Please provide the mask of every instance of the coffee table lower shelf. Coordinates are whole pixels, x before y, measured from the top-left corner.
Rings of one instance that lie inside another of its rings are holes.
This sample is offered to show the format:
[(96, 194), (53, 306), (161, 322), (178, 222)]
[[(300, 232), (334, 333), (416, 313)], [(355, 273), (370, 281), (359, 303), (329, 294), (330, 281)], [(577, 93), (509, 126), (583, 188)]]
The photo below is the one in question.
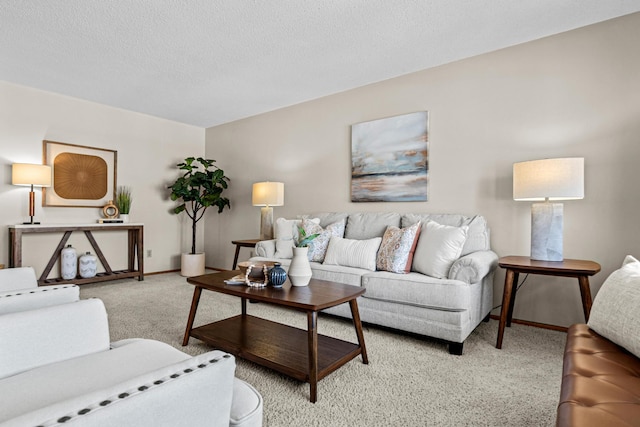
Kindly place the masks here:
[[(309, 336), (307, 331), (286, 325), (249, 315), (240, 315), (192, 329), (189, 335), (205, 342), (219, 349), (279, 372), (290, 377), (306, 382), (310, 382)], [(359, 345), (331, 337), (318, 334), (317, 359), (318, 372), (317, 379), (321, 379), (361, 354), (361, 349)]]

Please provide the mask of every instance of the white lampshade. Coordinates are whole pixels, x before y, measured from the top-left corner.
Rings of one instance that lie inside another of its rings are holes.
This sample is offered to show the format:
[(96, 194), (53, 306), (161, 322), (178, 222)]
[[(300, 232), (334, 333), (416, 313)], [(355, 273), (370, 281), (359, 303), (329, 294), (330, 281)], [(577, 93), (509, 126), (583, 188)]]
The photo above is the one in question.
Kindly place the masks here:
[(30, 164), (14, 163), (12, 166), (12, 185), (30, 185), (42, 187), (50, 187), (52, 180), (51, 167), (46, 165)]
[(549, 203), (553, 201), (579, 199), (584, 198), (584, 158), (557, 158), (522, 162), (513, 164), (513, 200), (530, 201), (544, 201), (544, 203), (532, 203), (531, 218), (531, 259), (545, 261), (563, 261), (563, 203)]
[(253, 184), (252, 195), (252, 202), (253, 206), (284, 206), (284, 184), (280, 182), (259, 182)]
[(561, 200), (584, 199), (584, 158), (555, 158), (522, 162), (513, 164), (513, 200), (526, 201)]

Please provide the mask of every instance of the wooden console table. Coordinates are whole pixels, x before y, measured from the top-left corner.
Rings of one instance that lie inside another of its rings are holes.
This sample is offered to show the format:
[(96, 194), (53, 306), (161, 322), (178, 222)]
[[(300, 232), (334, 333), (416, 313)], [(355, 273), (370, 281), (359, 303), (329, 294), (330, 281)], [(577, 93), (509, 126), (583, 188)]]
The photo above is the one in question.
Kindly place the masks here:
[[(43, 233), (64, 233), (60, 241), (38, 281), (39, 286), (72, 283), (76, 285), (136, 277), (140, 281), (144, 280), (143, 253), (143, 236), (144, 226), (140, 223), (132, 223), (122, 224), (117, 224), (53, 225), (9, 225), (9, 267), (22, 267), (22, 234)], [(75, 231), (83, 231), (94, 250), (105, 271), (98, 273), (94, 278), (79, 278), (65, 281), (61, 278), (47, 278), (71, 235)], [(92, 234), (93, 231), (128, 231), (128, 269), (113, 271)]]

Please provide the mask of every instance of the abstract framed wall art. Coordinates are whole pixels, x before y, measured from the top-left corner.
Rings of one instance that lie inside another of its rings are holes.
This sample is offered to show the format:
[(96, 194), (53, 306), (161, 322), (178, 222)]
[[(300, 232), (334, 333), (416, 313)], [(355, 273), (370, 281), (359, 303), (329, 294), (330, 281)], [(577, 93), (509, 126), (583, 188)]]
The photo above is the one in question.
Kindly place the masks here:
[(411, 113), (388, 118), (354, 124), (351, 128), (352, 160), (351, 202), (402, 202), (427, 201), (428, 175), (428, 111)]
[(117, 161), (117, 152), (118, 151), (44, 140), (43, 145), (43, 163), (51, 166), (53, 171), (52, 187), (43, 189), (43, 206), (86, 207), (103, 207), (111, 200), (115, 200)]

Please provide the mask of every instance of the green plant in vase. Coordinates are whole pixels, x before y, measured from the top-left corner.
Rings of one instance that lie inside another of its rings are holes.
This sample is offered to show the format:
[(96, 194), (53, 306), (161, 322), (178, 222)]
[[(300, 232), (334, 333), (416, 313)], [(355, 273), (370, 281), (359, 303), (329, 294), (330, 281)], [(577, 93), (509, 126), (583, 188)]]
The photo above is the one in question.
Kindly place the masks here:
[(116, 205), (121, 215), (129, 215), (131, 207), (132, 201), (131, 189), (127, 186), (119, 186), (116, 195)]
[(319, 234), (317, 233), (307, 236), (305, 231), (303, 227), (299, 226), (298, 225), (299, 238), (297, 244), (296, 242), (296, 247), (308, 247), (309, 245), (313, 240), (319, 236)]

